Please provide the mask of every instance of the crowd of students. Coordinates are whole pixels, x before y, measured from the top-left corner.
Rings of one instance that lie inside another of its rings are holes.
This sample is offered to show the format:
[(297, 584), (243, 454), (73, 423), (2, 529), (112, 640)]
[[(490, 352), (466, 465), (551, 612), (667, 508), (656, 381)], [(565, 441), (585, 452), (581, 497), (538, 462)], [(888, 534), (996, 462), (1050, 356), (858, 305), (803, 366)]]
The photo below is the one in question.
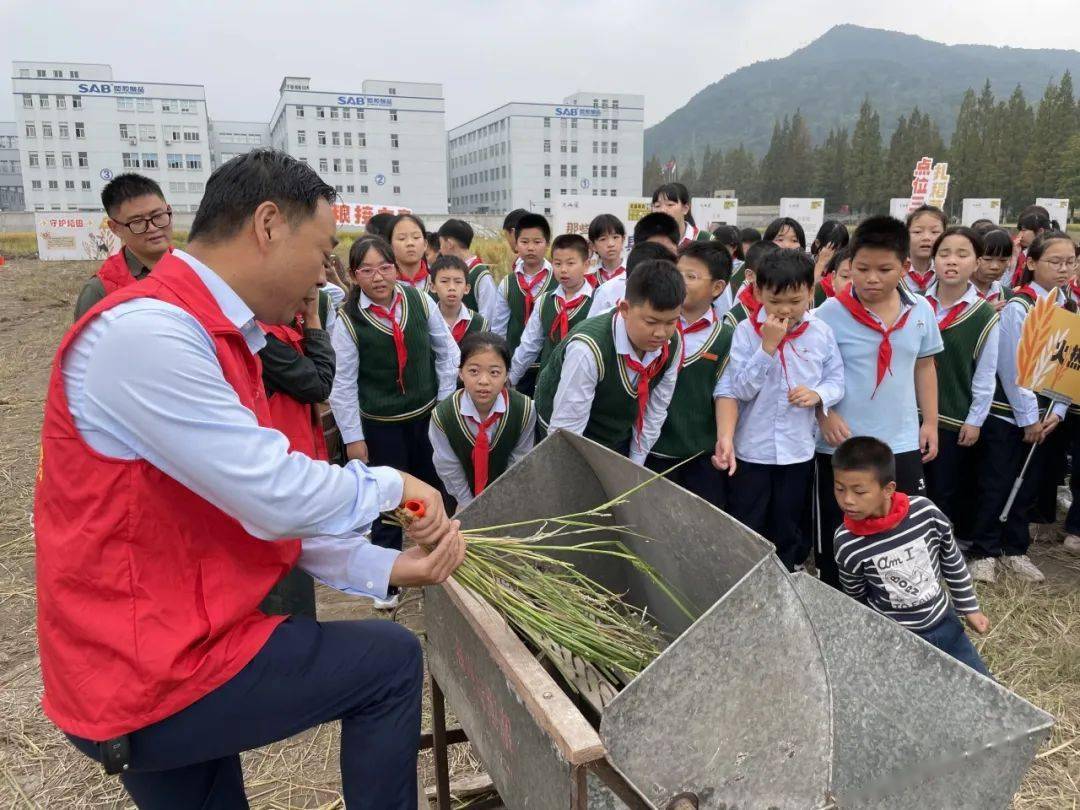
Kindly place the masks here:
[[(417, 215), (376, 216), (349, 250), (348, 268), (327, 267), (328, 283), (312, 291), (293, 325), (265, 327), (264, 383), (294, 450), (326, 457), (314, 404), (328, 399), (349, 459), (395, 467), (438, 487), (461, 508), (554, 429), (579, 433), (675, 481), (769, 539), (791, 572), (812, 561), (819, 576), (985, 673), (955, 614), (981, 633), (987, 629), (970, 580), (993, 581), (1002, 571), (1035, 582), (1044, 577), (1028, 556), (1031, 523), (1055, 521), (1056, 489), (1080, 446), (1080, 423), (1066, 403), (1049, 403), (1017, 385), (1015, 351), (1024, 321), (1037, 299), (1053, 292), (1060, 306), (1077, 309), (1077, 246), (1040, 207), (1024, 210), (1016, 237), (987, 221), (952, 227), (941, 210), (923, 205), (901, 222), (890, 217), (868, 217), (852, 232), (835, 221), (825, 222), (810, 245), (798, 221), (778, 218), (762, 233), (721, 224), (713, 234), (696, 226), (685, 186), (671, 182), (654, 191), (652, 208), (627, 234), (618, 216), (597, 216), (583, 235), (553, 235), (545, 217), (519, 209), (507, 215), (502, 229), (515, 260), (502, 280), (472, 251), (473, 230), (465, 221), (449, 219), (431, 234)], [(136, 282), (168, 248), (171, 213), (154, 181), (124, 174), (107, 187), (105, 205), (125, 246), (80, 295), (79, 312), (119, 285)], [(1066, 523), (1065, 549), (1080, 555), (1080, 498), (1075, 498)], [(999, 520), (1028, 451), (1034, 445), (1034, 459), (1004, 522)], [(372, 542), (400, 549), (400, 529), (376, 523)]]

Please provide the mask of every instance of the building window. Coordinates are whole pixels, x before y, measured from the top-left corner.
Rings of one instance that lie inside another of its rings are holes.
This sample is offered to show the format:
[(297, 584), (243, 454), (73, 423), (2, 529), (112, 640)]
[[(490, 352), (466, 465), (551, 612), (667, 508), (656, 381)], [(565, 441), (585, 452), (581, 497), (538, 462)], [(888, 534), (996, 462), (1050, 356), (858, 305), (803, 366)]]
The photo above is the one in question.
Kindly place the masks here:
[(139, 168), (140, 166), (138, 153), (130, 153), (124, 152), (122, 155), (122, 164), (124, 168)]
[(612, 119), (611, 122), (611, 129), (613, 130), (617, 130), (618, 128), (618, 119)]
[(89, 180), (81, 180), (81, 190), (91, 190), (91, 184)]
[(560, 143), (560, 152), (565, 154), (568, 150), (567, 141), (563, 140)]
[(549, 188), (545, 188), (544, 191), (544, 199), (550, 199), (551, 197), (551, 189)]
[(601, 167), (601, 178), (607, 178), (608, 174), (607, 169), (609, 168), (605, 165)]
[(82, 122), (75, 122), (75, 139), (85, 139), (86, 136), (85, 131), (85, 124)]
[(72, 96), (72, 109), (82, 109), (82, 96)]
[(62, 152), (61, 155), (61, 166), (64, 168), (73, 168), (73, 160), (71, 152)]
[(350, 174), (354, 172), (354, 160), (351, 158), (345, 158), (345, 169), (346, 173), (350, 173)]
[(31, 188), (34, 190), (41, 190), (42, 186), (40, 180), (31, 180)]
[(398, 134), (391, 133), (390, 138), (390, 142), (391, 148), (399, 148), (399, 138)]
[(551, 124), (551, 120), (550, 117), (544, 117), (543, 120), (543, 124), (544, 128), (550, 128)]
[(66, 97), (62, 95), (56, 95), (56, 109), (67, 109)]
[(614, 179), (615, 178), (617, 177), (617, 166), (611, 166), (610, 171), (610, 177)]
[(65, 190), (75, 190), (75, 182), (72, 180), (65, 180)]
[(80, 77), (79, 75), (79, 71), (75, 70), (70, 70), (69, 73), (69, 78), (76, 79)]
[(36, 69), (36, 78), (47, 78), (47, 71), (44, 69)]
[(134, 111), (135, 107), (134, 103), (134, 99), (118, 97), (116, 100), (117, 111)]
[(390, 118), (388, 119), (392, 122), (398, 122), (398, 111), (394, 109), (390, 109), (389, 114)]
[(27, 138), (36, 138), (36, 125), (32, 122), (27, 122), (25, 125), (25, 134)]
[(331, 142), (333, 146), (340, 146), (340, 134), (337, 130), (331, 133)]
[(351, 184), (347, 184), (346, 187), (346, 193), (351, 194), (355, 193), (355, 185)]
[(181, 154), (173, 153), (167, 153), (167, 167), (170, 169), (183, 169), (183, 157)]
[(596, 141), (592, 141), (592, 150), (593, 154), (598, 154), (599, 152), (599, 143)]
[(48, 95), (39, 95), (39, 108), (44, 109), (50, 108), (50, 101)]
[(77, 157), (78, 167), (83, 168), (88, 168), (88, 152), (78, 152)]
[(347, 131), (343, 133), (344, 145), (346, 147), (352, 147), (352, 133)]
[(323, 119), (326, 117), (325, 110), (323, 107), (316, 107), (316, 117), (319, 119)]
[(119, 137), (122, 139), (127, 139), (133, 136), (130, 130), (131, 125), (125, 123), (121, 123), (118, 125), (119, 133)]
[(362, 132), (357, 134), (357, 147), (366, 147), (366, 134)]
[(396, 95), (397, 93), (397, 89), (393, 87), (389, 87), (391, 88), (388, 88), (388, 95)]
[(23, 67), (20, 71), (20, 78), (30, 78), (30, 70)]
[(23, 100), (23, 107), (27, 109), (33, 109), (33, 96), (30, 94), (23, 94), (22, 98)]
[(153, 169), (157, 169), (159, 166), (157, 153), (152, 152), (150, 153), (142, 153), (142, 162), (144, 168)]
[(323, 146), (327, 145), (326, 131), (317, 131), (317, 141), (318, 145)]
[(294, 109), (295, 109), (295, 117), (300, 118), (305, 118), (305, 108), (301, 105), (296, 105)]
[(39, 156), (37, 152), (28, 152), (27, 156), (28, 158), (28, 167), (32, 168), (36, 168), (40, 166), (39, 160)]
[(341, 158), (333, 158), (332, 162), (333, 168), (333, 173), (341, 173)]
[(360, 188), (360, 193), (363, 194), (368, 194), (369, 190), (367, 185), (361, 185)]
[(351, 120), (351, 108), (347, 107), (343, 107), (341, 110), (342, 114), (342, 120)]
[(139, 112), (154, 112), (153, 100), (141, 98), (135, 100), (136, 108)]
[(608, 142), (604, 141), (605, 142), (601, 142), (601, 154), (608, 154)]
[(329, 166), (328, 159), (324, 158), (319, 158), (319, 171), (326, 174), (329, 170)]
[(561, 164), (560, 169), (560, 176), (563, 177), (567, 177), (567, 165), (565, 164)]
[(306, 130), (297, 130), (297, 145), (306, 145)]
[(576, 164), (571, 166), (571, 177), (576, 178), (578, 175), (578, 168)]
[(611, 154), (613, 155), (618, 154), (618, 146), (617, 142), (613, 141), (611, 143)]
[(391, 160), (391, 170), (392, 174), (400, 174), (400, 160)]
[(200, 193), (204, 191), (204, 184), (201, 182), (187, 182), (187, 191), (194, 193)]
[(45, 152), (45, 168), (55, 168), (56, 164), (55, 153), (51, 152)]
[(42, 132), (43, 138), (48, 139), (52, 139), (53, 133), (52, 124), (49, 122), (42, 122)]
[(201, 138), (200, 132), (198, 128), (184, 127), (183, 130), (183, 140), (186, 142), (199, 142)]
[[(197, 103), (193, 100), (179, 100), (179, 109), (182, 114), (196, 114), (197, 110)], [(140, 103), (140, 111), (142, 107)], [(143, 101), (141, 98), (139, 102)]]
[(365, 174), (368, 172), (367, 161), (366, 159), (358, 159), (358, 169), (359, 173)]
[(330, 115), (328, 116), (332, 119), (339, 119), (339, 109), (336, 107), (330, 107), (329, 110)]
[(393, 194), (400, 194), (401, 192), (401, 187), (397, 185), (393, 185)]
[(551, 141), (546, 138), (543, 142), (543, 153), (551, 153)]
[(185, 160), (186, 168), (192, 170), (198, 170), (202, 168), (202, 164), (201, 155), (195, 154), (185, 154)]
[(59, 186), (57, 180), (48, 180), (48, 188), (51, 190), (58, 190)]

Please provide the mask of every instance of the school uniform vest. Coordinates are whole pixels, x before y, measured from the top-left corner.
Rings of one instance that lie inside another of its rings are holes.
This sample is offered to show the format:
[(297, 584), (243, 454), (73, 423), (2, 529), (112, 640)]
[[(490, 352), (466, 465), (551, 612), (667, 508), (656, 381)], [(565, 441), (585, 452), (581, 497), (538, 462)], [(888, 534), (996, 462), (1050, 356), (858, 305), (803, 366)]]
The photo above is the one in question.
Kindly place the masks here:
[[(583, 321), (572, 334), (558, 344), (541, 370), (534, 395), (538, 419), (543, 430), (547, 430), (560, 380), (565, 353), (568, 346), (576, 342), (584, 343), (593, 353), (598, 367), (598, 379), (589, 419), (584, 432), (584, 436), (610, 448), (620, 448), (631, 439), (638, 407), (635, 387), (631, 383), (624, 359), (615, 349), (615, 321), (617, 309)], [(655, 388), (673, 363), (678, 363), (681, 355), (681, 335), (676, 331), (669, 344), (669, 355), (661, 370), (649, 383), (650, 391)]]
[(972, 403), (972, 382), (976, 367), (988, 336), (997, 320), (997, 313), (992, 305), (980, 299), (974, 305), (967, 307), (955, 321), (942, 331), (944, 350), (934, 357), (937, 369), (939, 422), (941, 427), (957, 430), (964, 424)]
[(725, 314), (723, 320), (733, 328), (750, 316), (744, 304), (740, 301), (736, 300), (733, 306)]
[[(515, 351), (519, 344), (527, 321), (525, 315), (525, 295), (518, 283), (517, 273), (512, 270), (506, 280), (506, 296), (509, 309), (509, 318), (506, 336), (511, 352)], [(546, 277), (533, 294), (535, 307), (541, 296), (555, 287), (553, 270), (548, 269)]]
[(812, 307), (815, 308), (819, 307), (827, 301), (829, 297), (827, 293), (819, 281), (815, 285), (813, 295)]
[(137, 730), (186, 708), (237, 674), (259, 651), (284, 616), (268, 617), (257, 608), (267, 594), (292, 568), (301, 552), (299, 540), (267, 541), (252, 537), (235, 519), (143, 459), (123, 460), (100, 455), (85, 442), (75, 425), (66, 398), (60, 364), (66, 350), (94, 317), (118, 304), (141, 296), (178, 306), (197, 320), (211, 336), (224, 378), (263, 427), (271, 422), (261, 377), (261, 364), (195, 272), (177, 257), (165, 256), (149, 277), (99, 302), (68, 331), (56, 354), (47, 393), (34, 509), (39, 643), (46, 715), (65, 732), (100, 742)]
[[(281, 391), (268, 396), (271, 424), (288, 438), (290, 451), (298, 452), (318, 460), (329, 460), (329, 455), (317, 407), (300, 401)], [(276, 325), (260, 324), (264, 331), (291, 347), (300, 355), (304, 354), (303, 334), (302, 328), (295, 324), (289, 325)]]
[[(997, 374), (995, 374), (995, 390), (991, 406), (991, 413), (1014, 419), (1013, 411)], [(1010, 296), (1006, 306), (1023, 306), (1026, 315), (1033, 308), (1035, 301), (1033, 297), (1027, 293), (1020, 290), (1014, 290)], [(1045, 402), (1044, 398), (1039, 397), (1040, 407)]]
[(478, 312), (472, 309), (472, 314), (470, 320), (463, 337), (472, 334), (487, 331), (489, 331), (489, 326), (487, 320)]
[(321, 288), (318, 292), (318, 312), (321, 326), (325, 330), (329, 311), (333, 305), (331, 295)]
[[(544, 342), (535, 367), (542, 367), (550, 357), (559, 340), (557, 335), (553, 338), (551, 334), (552, 327), (557, 317), (558, 311), (557, 297), (554, 290), (544, 294), (537, 304), (540, 309), (540, 319)], [(579, 324), (587, 319), (592, 300), (590, 296), (585, 296), (580, 304), (568, 313), (568, 335)]]
[[(514, 390), (510, 390), (506, 410), (499, 421), (494, 436), (491, 441), (488, 458), (488, 485), (507, 470), (514, 448), (530, 421), (533, 405), (529, 398)], [(472, 460), (472, 454), (476, 440), (460, 410), (460, 404), (464, 391), (459, 389), (452, 395), (441, 402), (432, 413), (432, 419), (447, 438), (468, 480), (470, 492), (475, 492), (475, 473)]]
[(340, 309), (342, 324), (349, 332), (358, 349), (359, 361), (358, 367), (359, 405), (362, 417), (381, 422), (402, 422), (425, 416), (434, 406), (438, 390), (434, 353), (431, 345), (428, 323), (430, 301), (425, 294), (407, 285), (398, 283), (395, 294), (402, 295), (402, 305), (398, 314), (407, 352), (407, 360), (404, 370), (404, 392), (399, 388), (397, 358), (391, 326), (372, 314), (369, 309), (359, 310), (358, 297), (350, 297)]
[(479, 311), (479, 302), (477, 296), (477, 291), (480, 281), (485, 277), (492, 278), (492, 274), (490, 268), (487, 264), (481, 263), (468, 270), (467, 277), (467, 282), (470, 288), (470, 292), (464, 296), (462, 300), (465, 306), (475, 313)]
[(651, 451), (655, 455), (666, 458), (681, 459), (692, 457), (703, 451), (712, 451), (716, 443), (716, 424), (713, 397), (715, 386), (727, 365), (734, 327), (717, 320), (707, 339), (696, 353), (686, 357), (680, 370), (666, 420), (659, 436)]

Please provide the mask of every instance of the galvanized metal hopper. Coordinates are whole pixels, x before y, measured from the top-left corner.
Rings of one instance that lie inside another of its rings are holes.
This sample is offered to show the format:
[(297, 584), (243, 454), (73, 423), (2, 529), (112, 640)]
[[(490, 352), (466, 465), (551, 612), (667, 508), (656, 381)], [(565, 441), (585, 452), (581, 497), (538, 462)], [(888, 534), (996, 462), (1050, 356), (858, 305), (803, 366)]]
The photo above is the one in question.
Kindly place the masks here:
[[(766, 541), (702, 500), (661, 479), (613, 509), (613, 524), (631, 526), (650, 541), (628, 533), (620, 538), (701, 611), (692, 623), (646, 578), (620, 559), (582, 560), (581, 569), (649, 613), (671, 642), (660, 656), (603, 708), (597, 733), (581, 709), (498, 616), (453, 581), (425, 593), (430, 673), (480, 754), (504, 804), (511, 808), (614, 808), (621, 807), (790, 808), (1006, 808), (1041, 742), (1048, 736), (1053, 719), (1003, 687), (961, 665), (901, 627), (808, 576), (788, 574)], [(556, 431), (460, 514), (463, 525), (479, 527), (564, 514), (596, 507), (643, 481), (650, 473), (602, 447), (571, 434)]]

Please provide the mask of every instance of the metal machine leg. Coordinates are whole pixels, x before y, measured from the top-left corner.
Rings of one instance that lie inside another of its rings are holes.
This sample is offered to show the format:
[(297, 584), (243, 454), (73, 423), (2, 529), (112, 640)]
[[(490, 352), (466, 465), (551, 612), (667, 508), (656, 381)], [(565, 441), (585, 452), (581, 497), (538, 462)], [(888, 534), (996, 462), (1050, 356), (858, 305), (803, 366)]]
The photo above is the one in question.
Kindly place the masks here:
[(448, 759), (448, 748), (444, 694), (435, 679), (431, 676), (430, 681), (433, 721), (433, 753), (436, 782), (436, 788), (437, 810), (451, 810), (450, 777)]

